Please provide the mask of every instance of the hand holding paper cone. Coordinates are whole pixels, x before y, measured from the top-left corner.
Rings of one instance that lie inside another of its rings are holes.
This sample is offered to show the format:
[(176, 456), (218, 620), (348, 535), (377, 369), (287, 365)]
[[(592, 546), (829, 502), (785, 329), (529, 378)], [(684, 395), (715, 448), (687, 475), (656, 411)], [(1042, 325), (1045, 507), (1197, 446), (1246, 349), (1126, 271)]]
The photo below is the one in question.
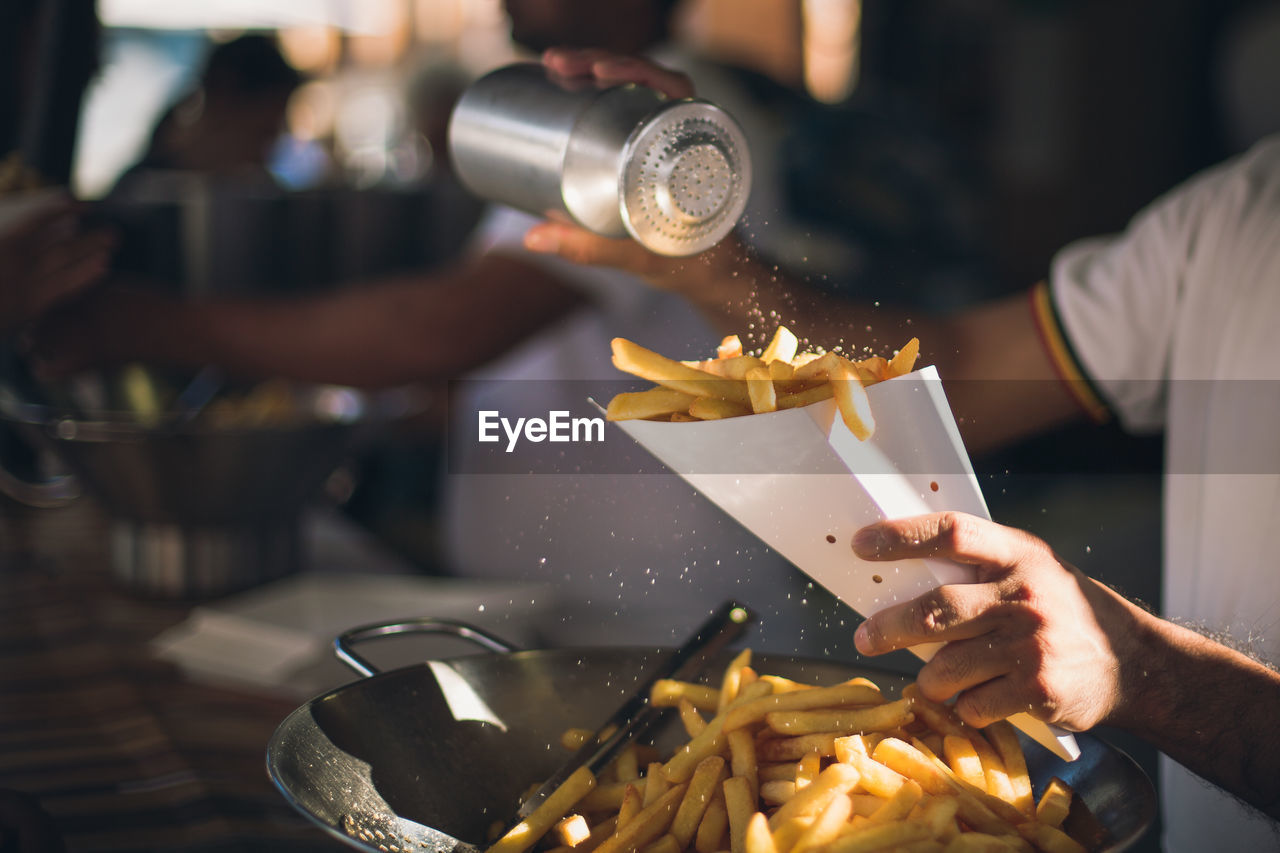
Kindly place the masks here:
[[(854, 363), (836, 353), (799, 353), (771, 362), (742, 353), (740, 345), (727, 338), (716, 358), (695, 362), (672, 361), (621, 339), (614, 340), (615, 365), (660, 384), (658, 389), (615, 397), (607, 415), (670, 468), (786, 558), (865, 617), (904, 603), (944, 585), (970, 584), (979, 579), (972, 566), (942, 556), (922, 554), (885, 563), (864, 560), (849, 547), (855, 533), (870, 523), (946, 511), (962, 512), (982, 518), (990, 517), (935, 369), (911, 372), (920, 350), (915, 338), (890, 359), (874, 356)], [(1072, 736), (1020, 712), (1010, 721), (1063, 759), (1080, 754)], [(926, 662), (942, 647), (941, 638), (919, 638), (910, 650)], [(776, 410), (769, 412), (767, 395), (749, 383), (771, 382)], [(772, 353), (785, 355), (788, 345), (784, 334)]]
[(1132, 605), (1057, 557), (1047, 544), (1029, 534), (963, 513), (938, 513), (877, 523), (860, 530), (854, 540), (854, 549), (863, 560), (885, 561), (938, 556), (977, 567), (977, 583), (941, 586), (918, 597), (877, 611), (858, 628), (854, 641), (862, 654), (876, 655), (926, 642), (947, 642), (921, 669), (917, 681), (925, 696), (939, 702), (958, 695), (954, 710), (965, 722), (980, 728), (1022, 711), (1073, 730), (1085, 730), (1103, 722), (1121, 700), (1121, 661), (1136, 656), (1125, 652), (1138, 632), (1108, 631), (1102, 626), (1129, 626)]

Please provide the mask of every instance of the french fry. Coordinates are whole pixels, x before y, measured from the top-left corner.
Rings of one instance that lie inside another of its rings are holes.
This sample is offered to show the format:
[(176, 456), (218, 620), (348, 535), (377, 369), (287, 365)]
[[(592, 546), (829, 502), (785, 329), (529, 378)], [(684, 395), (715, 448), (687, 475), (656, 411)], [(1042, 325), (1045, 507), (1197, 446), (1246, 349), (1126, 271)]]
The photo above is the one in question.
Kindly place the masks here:
[(802, 755), (796, 762), (796, 775), (795, 779), (797, 791), (815, 781), (822, 768), (823, 753), (815, 750)]
[(743, 355), (743, 348), (739, 336), (735, 334), (724, 337), (717, 348), (717, 359), (726, 359)]
[(792, 762), (779, 762), (781, 763), (758, 764), (758, 774), (761, 782), (781, 780), (786, 781), (794, 781), (796, 773), (796, 764)]
[(837, 353), (827, 352), (808, 362), (796, 368), (793, 374), (793, 379), (797, 381), (808, 381), (826, 379), (830, 377), (843, 360)]
[(944, 746), (943, 753), (947, 762), (959, 778), (976, 787), (985, 788), (986, 781), (981, 762), (969, 738), (962, 735), (945, 735), (944, 740)]
[(834, 756), (834, 741), (841, 736), (839, 732), (809, 734), (793, 737), (772, 738), (757, 744), (757, 755), (761, 760), (772, 761), (800, 760), (810, 753), (816, 753), (821, 756)]
[(888, 373), (890, 377), (900, 376), (911, 372), (919, 355), (919, 339), (913, 336), (888, 362)]
[(768, 362), (767, 367), (768, 372), (771, 379), (776, 382), (786, 382), (793, 379), (795, 369), (793, 365), (789, 362), (775, 360)]
[(866, 440), (874, 433), (875, 423), (865, 389), (860, 379), (850, 365), (846, 363), (838, 366), (830, 380), (835, 401), (843, 421), (852, 434), (860, 440)]
[(790, 853), (799, 839), (813, 823), (816, 818), (811, 815), (788, 818), (775, 827), (771, 827), (776, 847), (780, 853)]
[(577, 770), (539, 806), (528, 817), (521, 821), (488, 848), (487, 853), (523, 853), (537, 842), (581, 800), (596, 786), (596, 778), (587, 767), (582, 767)]
[(678, 707), (680, 699), (686, 699), (699, 711), (717, 712), (719, 705), (719, 690), (710, 686), (669, 679), (660, 679), (654, 683), (650, 696), (650, 704), (656, 707)]
[(1035, 806), (1030, 779), (1023, 751), (1015, 729), (1007, 720), (1000, 720), (986, 727), (984, 733), (1002, 760), (1011, 790), (1010, 803), (1030, 817), (1035, 815)]
[(1018, 826), (1018, 830), (1021, 836), (1045, 853), (1087, 853), (1086, 848), (1061, 830), (1037, 821), (1029, 821)]
[(739, 417), (752, 413), (749, 402), (743, 403), (707, 396), (698, 397), (690, 404), (688, 412), (692, 416), (700, 420), (715, 420), (727, 418)]
[(732, 775), (746, 779), (754, 797), (758, 797), (760, 784), (755, 743), (749, 732), (743, 729), (737, 729), (726, 735), (730, 756), (730, 767)]
[(744, 838), (744, 845), (745, 853), (779, 853), (769, 828), (767, 820), (764, 814), (757, 812), (750, 816)]
[(686, 785), (681, 784), (673, 787), (652, 804), (644, 808), (632, 819), (624, 825), (620, 825), (615, 833), (603, 842), (597, 849), (596, 853), (634, 853), (666, 832), (673, 820), (675, 811), (685, 792)]
[(911, 713), (912, 702), (909, 698), (889, 703), (854, 709), (802, 711), (777, 711), (766, 714), (766, 723), (772, 729), (779, 732), (796, 735), (824, 732), (839, 732), (843, 734), (861, 733), (867, 731), (885, 731), (901, 727), (913, 721), (915, 716)]
[(780, 325), (776, 330), (773, 338), (762, 353), (762, 360), (767, 363), (775, 361), (790, 362), (796, 355), (798, 348), (798, 341), (795, 335), (784, 326)]
[(923, 791), (919, 784), (912, 780), (907, 780), (877, 811), (868, 817), (872, 823), (884, 823), (906, 818), (923, 796)]
[(762, 360), (753, 356), (743, 355), (721, 360), (717, 359), (702, 363), (705, 371), (721, 378), (735, 380), (745, 380), (750, 372), (755, 369), (766, 369), (766, 363)]
[(777, 694), (802, 690), (813, 689), (813, 685), (809, 685), (794, 681), (795, 680), (775, 675), (765, 674), (758, 677), (763, 680), (768, 682), (773, 688), (772, 693)]
[(718, 756), (710, 756), (699, 763), (691, 779), (671, 825), (670, 833), (679, 844), (679, 850), (683, 850), (693, 839), (714, 793), (720, 784), (725, 770), (725, 760)]
[(836, 743), (838, 760), (855, 768), (860, 774), (859, 787), (869, 793), (882, 798), (891, 798), (908, 779), (901, 773), (861, 751), (842, 748), (842, 741), (851, 741), (853, 738), (841, 738)]
[(682, 698), (677, 705), (680, 718), (687, 734), (692, 737), (705, 730), (707, 723), (705, 719), (701, 717), (696, 709), (690, 701)]
[[(769, 368), (753, 368), (747, 372), (745, 378), (753, 412), (757, 414), (776, 411), (778, 407), (776, 391)], [(774, 364), (781, 364), (775, 360)]]
[(676, 838), (672, 835), (668, 833), (642, 849), (641, 853), (681, 853), (682, 848)]
[(752, 799), (750, 789), (745, 779), (741, 777), (730, 777), (723, 782), (722, 787), (728, 818), (731, 853), (745, 853), (745, 840), (747, 827), (752, 816), (756, 811), (756, 802)]
[(807, 830), (801, 835), (792, 848), (792, 853), (800, 853), (833, 841), (840, 835), (852, 815), (852, 802), (847, 794), (840, 794), (835, 796), (823, 807)]
[(695, 397), (706, 397), (736, 402), (748, 407), (749, 401), (744, 384), (713, 377), (702, 371), (665, 357), (623, 338), (614, 338), (612, 342), (613, 363), (619, 369), (648, 380), (667, 388), (689, 394)]
[(643, 810), (644, 806), (642, 792), (636, 785), (627, 784), (625, 788), (621, 803), (618, 808), (617, 825), (619, 829), (624, 827)]
[(648, 806), (656, 802), (672, 785), (663, 771), (664, 765), (658, 762), (651, 762), (648, 766), (646, 772), (643, 805)]
[(614, 762), (613, 767), (617, 780), (621, 782), (632, 782), (640, 778), (638, 752), (635, 746), (631, 746), (621, 752)]
[(872, 356), (852, 364), (864, 385), (874, 384), (892, 377), (889, 371), (889, 362), (881, 356)]
[(824, 400), (832, 398), (833, 390), (831, 384), (821, 384), (811, 388), (778, 396), (777, 401), (777, 409), (800, 408)]
[(928, 826), (933, 837), (945, 842), (959, 834), (959, 828), (956, 822), (956, 817), (959, 807), (959, 802), (957, 798), (950, 796), (931, 796), (917, 808), (916, 819)]
[(587, 839), (573, 848), (574, 853), (593, 853), (599, 845), (616, 831), (617, 817), (613, 816), (601, 821), (593, 827)]
[[(597, 782), (546, 826), (557, 846), (543, 853), (949, 853), (1080, 853), (1085, 849), (1059, 828), (1072, 802), (1072, 791), (1057, 779), (1051, 780), (1035, 808), (1027, 811), (990, 793), (987, 769), (996, 769), (1014, 785), (1027, 771), (1016, 734), (1004, 723), (979, 731), (962, 723), (948, 707), (925, 699), (914, 684), (903, 690), (901, 699), (889, 701), (873, 683), (861, 677), (827, 688), (755, 672), (745, 650), (723, 671), (719, 688), (676, 681), (656, 685), (650, 699), (656, 705), (679, 708), (690, 738), (661, 764), (653, 747), (632, 745), (609, 767), (611, 782)], [(512, 845), (512, 853), (523, 853), (532, 839), (505, 836), (493, 845)], [(841, 730), (870, 722), (886, 729), (849, 734)], [(579, 744), (587, 734), (567, 732), (563, 740)], [(644, 779), (635, 778), (641, 761), (648, 762)], [(704, 720), (695, 700), (715, 716)]]
[(795, 780), (771, 780), (760, 783), (758, 798), (771, 805), (781, 805), (796, 795), (797, 787)]
[(807, 786), (775, 811), (769, 818), (770, 826), (776, 828), (789, 818), (819, 812), (834, 796), (846, 794), (857, 784), (859, 776), (857, 771), (850, 766), (837, 763), (827, 767), (814, 782)]
[(881, 704), (883, 697), (879, 690), (863, 685), (836, 685), (836, 686), (769, 695), (740, 705), (730, 710), (725, 716), (724, 729), (728, 731), (762, 721), (769, 712), (796, 711), (856, 705)]
[(723, 674), (718, 702), (717, 710), (723, 710), (738, 698), (742, 677), (742, 668), (750, 665), (751, 659), (751, 652), (748, 648), (740, 652), (730, 661)]
[(1012, 853), (1018, 849), (1010, 844), (1004, 837), (978, 832), (968, 832), (958, 835), (952, 839), (945, 849), (943, 853)]
[(583, 809), (588, 812), (615, 810), (621, 806), (628, 783), (624, 782), (615, 782), (606, 784), (598, 784), (588, 793), (584, 797), (581, 804)]
[[(853, 814), (857, 816), (868, 817), (879, 809), (885, 802), (885, 798), (868, 793), (855, 793), (849, 795), (853, 808)], [(858, 787), (861, 787), (861, 781)]]
[(568, 728), (560, 735), (560, 743), (564, 748), (575, 751), (579, 749), (594, 733), (592, 730), (583, 728)]
[(590, 829), (585, 818), (579, 814), (573, 814), (565, 817), (556, 823), (554, 830), (556, 837), (562, 845), (569, 847), (575, 847), (588, 839), (590, 835)]
[(724, 849), (722, 842), (725, 838), (728, 826), (728, 816), (722, 789), (713, 798), (709, 804), (700, 823), (695, 837), (694, 848), (698, 853), (715, 853)]
[(903, 821), (895, 821), (886, 823), (870, 825), (863, 829), (852, 831), (831, 842), (815, 849), (815, 853), (869, 853), (928, 838), (928, 829), (920, 824)]
[(648, 418), (680, 412), (687, 412), (695, 397), (687, 393), (663, 387), (659, 387), (637, 392), (626, 392), (615, 395), (609, 402), (606, 409), (606, 420), (613, 421)]
[(1056, 828), (1060, 827), (1069, 812), (1072, 799), (1074, 794), (1071, 788), (1057, 777), (1052, 777), (1046, 786), (1036, 807), (1036, 819), (1040, 822)]

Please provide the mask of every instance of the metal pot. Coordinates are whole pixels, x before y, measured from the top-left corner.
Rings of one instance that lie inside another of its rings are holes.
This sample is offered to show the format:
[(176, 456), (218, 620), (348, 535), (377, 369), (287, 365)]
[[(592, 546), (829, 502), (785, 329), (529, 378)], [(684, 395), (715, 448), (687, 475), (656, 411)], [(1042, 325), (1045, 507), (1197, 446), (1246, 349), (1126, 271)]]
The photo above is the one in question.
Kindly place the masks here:
[(600, 87), (590, 80), (559, 78), (537, 63), (519, 63), (496, 70), (475, 82), (460, 98), (451, 117), (449, 135), (451, 158), (460, 180), (477, 195), (535, 214), (572, 221), (594, 232), (611, 237), (631, 236), (656, 253), (679, 256), (696, 254), (718, 243), (733, 227), (744, 210), (750, 188), (751, 166), (745, 135), (732, 117), (715, 105), (696, 99), (672, 101), (653, 89), (635, 85)]
[(37, 447), (49, 448), (73, 474), (42, 484), (24, 483), (0, 471), (0, 489), (35, 506), (57, 506), (75, 498), (81, 486), (99, 500), (110, 518), (110, 565), (117, 580), (132, 591), (160, 598), (203, 598), (229, 593), (287, 575), (301, 567), (300, 512), (319, 494), (327, 477), (346, 457), (360, 428), (369, 425), (374, 407), (367, 394), (338, 386), (304, 386), (293, 397), (294, 414), (275, 423), (223, 427), (177, 420), (147, 427), (127, 412), (99, 411), (79, 416), (24, 402), (0, 388), (0, 419)]
[[(338, 655), (367, 677), (323, 695), (294, 711), (277, 729), (267, 751), (268, 774), (289, 802), (318, 825), (355, 848), (373, 851), (410, 850), (465, 853), (482, 848), (491, 823), (512, 818), (527, 785), (550, 776), (568, 756), (557, 742), (566, 727), (597, 727), (673, 650), (648, 648), (605, 648), (522, 651), (480, 629), (458, 623), (426, 619), (363, 627), (337, 639)], [(1023, 744), (1037, 798), (1053, 775), (1072, 785), (1088, 812), (1073, 807), (1071, 821), (1097, 822), (1098, 851), (1121, 851), (1136, 843), (1155, 817), (1155, 791), (1143, 771), (1126, 755), (1093, 735), (1078, 735), (1082, 757), (1068, 764), (1025, 738)], [(359, 640), (409, 631), (451, 634), (475, 641), (490, 653), (435, 661), (379, 673), (351, 649)], [(908, 676), (834, 662), (759, 655), (754, 662), (759, 671), (827, 685), (861, 674), (892, 692), (911, 681)], [(670, 750), (688, 738), (673, 715), (654, 737), (659, 749)], [(727, 652), (712, 661), (709, 674), (720, 673), (731, 657)]]

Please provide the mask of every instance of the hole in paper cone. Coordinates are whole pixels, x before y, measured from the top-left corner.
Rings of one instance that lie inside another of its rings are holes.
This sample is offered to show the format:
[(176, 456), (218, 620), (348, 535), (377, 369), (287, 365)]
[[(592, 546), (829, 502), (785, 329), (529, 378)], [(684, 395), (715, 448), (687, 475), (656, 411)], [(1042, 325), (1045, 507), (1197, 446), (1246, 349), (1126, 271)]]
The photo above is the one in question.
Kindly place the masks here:
[(935, 492), (939, 491), (939, 484), (935, 481), (930, 481), (930, 487), (931, 491)]
[(835, 536), (831, 534), (827, 534), (825, 538), (828, 543), (834, 544), (837, 540)]
[(873, 582), (878, 584), (883, 582), (883, 578), (878, 573), (872, 576)]

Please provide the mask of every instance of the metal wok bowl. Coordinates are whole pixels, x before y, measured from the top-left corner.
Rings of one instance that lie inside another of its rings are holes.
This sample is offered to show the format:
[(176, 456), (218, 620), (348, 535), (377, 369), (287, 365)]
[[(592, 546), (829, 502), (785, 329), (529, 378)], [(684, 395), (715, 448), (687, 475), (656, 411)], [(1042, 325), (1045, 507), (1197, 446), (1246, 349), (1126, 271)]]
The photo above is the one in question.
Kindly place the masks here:
[[(368, 677), (321, 695), (291, 713), (274, 732), (267, 753), (268, 774), (289, 802), (312, 821), (355, 848), (373, 851), (483, 851), (486, 834), (493, 821), (509, 822), (529, 784), (549, 777), (567, 758), (558, 738), (568, 726), (597, 728), (672, 650), (623, 647), (521, 651), (478, 629), (435, 619), (360, 628), (337, 639), (339, 656)], [(1070, 784), (1077, 794), (1068, 829), (1095, 840), (1091, 850), (1124, 851), (1139, 839), (1155, 817), (1156, 796), (1148, 777), (1128, 756), (1093, 735), (1077, 735), (1082, 756), (1068, 764), (1026, 738), (1022, 739), (1036, 798), (1053, 775)], [(490, 653), (449, 659), (378, 673), (350, 649), (355, 640), (408, 631), (458, 634), (482, 644)], [(911, 680), (901, 674), (833, 662), (758, 655), (752, 664), (759, 670), (825, 686), (862, 674), (893, 694)], [(673, 714), (653, 738), (664, 753), (688, 739)], [(708, 674), (717, 676), (732, 656), (726, 652), (712, 662)]]

